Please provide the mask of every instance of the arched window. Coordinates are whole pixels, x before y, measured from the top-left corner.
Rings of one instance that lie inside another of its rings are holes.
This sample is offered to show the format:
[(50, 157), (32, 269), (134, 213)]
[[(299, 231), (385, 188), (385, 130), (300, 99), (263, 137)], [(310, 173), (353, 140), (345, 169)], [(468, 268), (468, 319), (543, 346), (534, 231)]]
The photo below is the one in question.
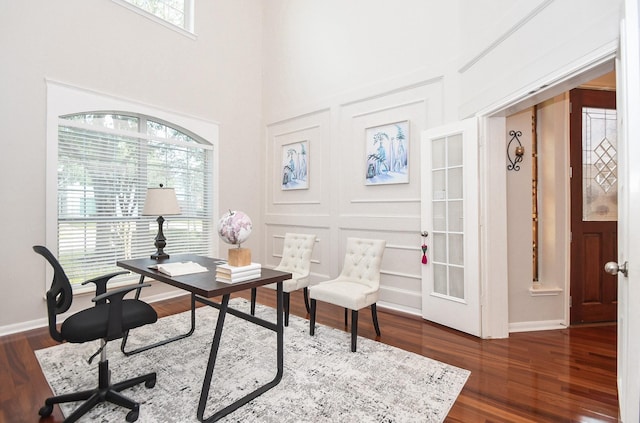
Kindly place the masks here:
[(128, 112), (98, 111), (59, 116), (57, 147), (57, 222), (58, 256), (72, 283), (80, 283), (95, 276), (116, 270), (116, 260), (148, 256), (155, 251), (154, 240), (158, 227), (154, 216), (141, 216), (147, 188), (162, 185), (175, 189), (181, 211), (180, 215), (166, 217), (164, 232), (167, 239), (166, 251), (172, 254), (189, 252), (210, 256), (212, 241), (215, 237), (212, 190), (213, 145), (190, 131), (154, 117)]

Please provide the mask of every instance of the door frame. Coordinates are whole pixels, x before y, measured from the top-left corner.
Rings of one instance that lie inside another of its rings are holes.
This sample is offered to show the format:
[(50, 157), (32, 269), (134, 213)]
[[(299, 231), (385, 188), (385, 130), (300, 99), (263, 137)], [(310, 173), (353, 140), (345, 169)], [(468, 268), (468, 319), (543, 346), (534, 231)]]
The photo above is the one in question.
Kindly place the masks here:
[[(481, 308), (482, 330), (483, 338), (505, 338), (509, 336), (509, 314), (507, 266), (507, 229), (505, 224), (507, 207), (506, 172), (497, 172), (496, 169), (506, 169), (507, 163), (505, 149), (507, 144), (506, 117), (515, 114), (580, 85), (613, 70), (618, 48), (617, 44), (610, 44), (603, 49), (594, 52), (578, 63), (548, 75), (546, 79), (526, 86), (512, 95), (476, 113), (479, 123), (479, 168), (480, 188)], [(570, 307), (568, 296), (570, 285), (569, 272), (563, 286), (566, 297), (564, 313), (564, 325), (568, 327)]]
[[(506, 196), (505, 172), (496, 172), (492, 176), (490, 171), (506, 164), (504, 149), (507, 144), (504, 118), (569, 90), (614, 69), (614, 64), (618, 56), (620, 45), (613, 42), (585, 56), (579, 61), (524, 87), (510, 96), (477, 112), (475, 116), (479, 118), (480, 130), (479, 166), (481, 187), (480, 198), (481, 249), (490, 246), (495, 248), (490, 255), (481, 255), (481, 298), (483, 333), (484, 338), (508, 337), (508, 285), (500, 273), (496, 274), (492, 270), (505, 270), (506, 244), (506, 230), (504, 223), (491, 215), (506, 214), (506, 206), (503, 200)], [(630, 308), (624, 303), (618, 314), (626, 317), (626, 322), (618, 322), (618, 331), (626, 333), (626, 343), (618, 338), (618, 384), (620, 416), (624, 422), (638, 421), (640, 410), (638, 399), (640, 391), (640, 365), (637, 359), (640, 355), (640, 343), (634, 339), (629, 343), (629, 334), (637, 334), (640, 323), (640, 307)], [(640, 67), (640, 36), (638, 29), (640, 13), (636, 0), (624, 0), (624, 21), (621, 27), (622, 41), (628, 43), (622, 48), (632, 51), (632, 62), (616, 70), (616, 78), (624, 77), (626, 71), (637, 72)], [(640, 298), (640, 285), (625, 282), (623, 276), (619, 276), (619, 301), (628, 301), (622, 286), (626, 287), (630, 299)], [(628, 254), (618, 260), (640, 256), (640, 240), (630, 240)], [(640, 133), (640, 122), (636, 120), (626, 122), (626, 130), (636, 136)], [(629, 262), (629, 275), (640, 274), (640, 263)], [(635, 183), (633, 205), (640, 210), (640, 191)], [(632, 145), (631, 157), (640, 157), (640, 145), (636, 143)], [(637, 233), (640, 229), (640, 223), (630, 222), (628, 233)], [(640, 101), (636, 98), (630, 102), (635, 116), (640, 109)], [(632, 93), (637, 93), (640, 86), (637, 77), (633, 79), (634, 87), (627, 87)], [(565, 321), (568, 326), (570, 303), (565, 300)], [(565, 292), (569, 289), (570, 280), (567, 273)], [(640, 172), (640, 168), (632, 171), (634, 177)], [(487, 213), (491, 204), (492, 214)], [(625, 177), (630, 180), (631, 173)], [(618, 102), (618, 110), (622, 105)], [(498, 200), (495, 204), (490, 200)], [(493, 181), (496, 185), (489, 185)]]

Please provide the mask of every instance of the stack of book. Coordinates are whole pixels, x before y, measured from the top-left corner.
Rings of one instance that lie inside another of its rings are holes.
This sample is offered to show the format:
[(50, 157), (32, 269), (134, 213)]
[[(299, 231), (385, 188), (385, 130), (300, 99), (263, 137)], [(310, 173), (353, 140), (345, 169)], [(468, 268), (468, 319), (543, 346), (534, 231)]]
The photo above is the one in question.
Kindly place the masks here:
[(220, 282), (229, 283), (234, 283), (241, 282), (260, 277), (261, 275), (261, 265), (257, 263), (252, 263), (245, 266), (232, 266), (227, 263), (221, 264), (216, 267), (216, 280)]

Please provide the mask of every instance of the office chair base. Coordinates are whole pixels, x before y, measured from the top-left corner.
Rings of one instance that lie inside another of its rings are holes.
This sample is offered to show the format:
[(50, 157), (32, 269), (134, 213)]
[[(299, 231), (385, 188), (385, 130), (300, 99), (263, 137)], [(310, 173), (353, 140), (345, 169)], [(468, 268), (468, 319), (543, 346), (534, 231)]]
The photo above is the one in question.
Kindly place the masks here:
[(96, 405), (102, 402), (109, 402), (132, 410), (126, 416), (126, 422), (134, 422), (138, 419), (139, 413), (139, 404), (121, 394), (120, 391), (134, 386), (144, 382), (146, 388), (153, 388), (156, 383), (156, 373), (154, 372), (113, 384), (110, 384), (109, 377), (108, 360), (99, 362), (99, 387), (92, 389), (74, 393), (60, 395), (46, 399), (45, 404), (38, 412), (41, 417), (47, 417), (52, 413), (54, 404), (81, 401), (85, 401), (82, 405), (75, 410), (71, 415), (64, 420), (65, 423), (70, 423), (75, 421), (92, 409)]

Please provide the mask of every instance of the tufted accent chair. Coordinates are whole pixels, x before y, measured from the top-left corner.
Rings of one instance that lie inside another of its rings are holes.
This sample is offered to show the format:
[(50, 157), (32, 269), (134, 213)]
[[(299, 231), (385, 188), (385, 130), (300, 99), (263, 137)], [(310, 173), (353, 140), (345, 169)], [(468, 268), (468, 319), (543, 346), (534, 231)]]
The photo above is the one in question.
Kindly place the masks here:
[[(308, 277), (310, 273), (312, 252), (316, 241), (316, 235), (291, 233), (285, 234), (281, 263), (274, 269), (280, 271), (292, 273), (293, 278), (288, 280), (283, 281), (284, 306), (285, 316), (285, 326), (288, 326), (289, 318), (290, 293), (303, 288), (305, 306), (308, 312), (310, 312), (308, 296), (308, 288), (309, 282)], [(256, 288), (251, 289), (251, 314), (255, 314)], [(276, 283), (264, 286), (266, 287), (275, 290), (277, 286)]]
[(380, 331), (377, 318), (376, 303), (379, 295), (380, 275), (381, 262), (386, 244), (384, 240), (353, 238), (348, 238), (342, 272), (337, 278), (310, 287), (309, 292), (311, 300), (310, 323), (310, 334), (314, 336), (315, 328), (316, 300), (334, 304), (345, 308), (345, 327), (347, 323), (347, 309), (352, 310), (351, 351), (356, 352), (358, 310), (371, 305), (371, 311), (376, 334), (380, 337)]

